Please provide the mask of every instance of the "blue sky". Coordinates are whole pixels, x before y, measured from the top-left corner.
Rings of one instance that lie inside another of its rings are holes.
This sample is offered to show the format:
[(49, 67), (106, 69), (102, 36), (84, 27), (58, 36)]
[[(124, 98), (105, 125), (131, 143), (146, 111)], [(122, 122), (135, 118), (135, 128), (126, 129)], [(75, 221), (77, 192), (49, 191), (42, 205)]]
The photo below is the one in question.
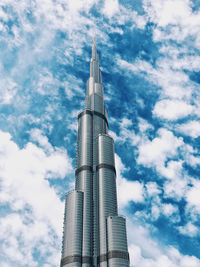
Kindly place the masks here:
[(53, 267), (59, 266), (60, 256), (65, 192), (74, 188), (74, 178), (77, 120), (77, 113), (84, 108), (84, 98), (87, 79), (89, 75), (89, 62), (94, 34), (96, 33), (105, 94), (105, 102), (108, 110), (110, 133), (115, 141), (119, 212), (127, 217), (128, 240), (132, 267), (200, 267), (200, 261), (200, 156), (199, 144), (200, 140), (200, 34), (200, 1), (178, 0), (108, 0), (104, 1), (92, 0), (65, 1), (61, 0), (1, 0), (0, 5), (0, 216), (0, 262), (2, 267), (15, 266), (36, 266)]

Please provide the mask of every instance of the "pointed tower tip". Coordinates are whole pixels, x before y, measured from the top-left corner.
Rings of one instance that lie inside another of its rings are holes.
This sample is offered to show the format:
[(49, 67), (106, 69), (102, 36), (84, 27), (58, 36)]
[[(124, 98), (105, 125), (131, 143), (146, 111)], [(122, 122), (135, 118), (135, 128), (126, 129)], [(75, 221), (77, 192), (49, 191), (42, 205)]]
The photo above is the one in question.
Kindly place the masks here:
[(96, 35), (95, 33), (94, 40), (94, 44), (96, 47)]
[(92, 46), (92, 59), (97, 60), (98, 62), (98, 57), (96, 45), (96, 33), (94, 36), (94, 42)]

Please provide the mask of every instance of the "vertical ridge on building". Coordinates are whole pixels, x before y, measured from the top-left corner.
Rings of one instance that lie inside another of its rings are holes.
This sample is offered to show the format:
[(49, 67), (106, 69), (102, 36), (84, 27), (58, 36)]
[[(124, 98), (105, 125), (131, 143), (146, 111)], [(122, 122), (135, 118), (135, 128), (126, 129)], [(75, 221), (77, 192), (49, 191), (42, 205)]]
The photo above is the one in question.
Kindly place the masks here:
[(90, 62), (90, 76), (87, 82), (87, 87), (85, 101), (85, 110), (79, 113), (78, 118), (78, 128), (75, 177), (75, 190), (66, 195), (63, 235), (63, 240), (61, 266), (64, 267), (116, 267), (129, 266), (129, 257), (127, 244), (126, 225), (125, 218), (118, 215), (116, 184), (116, 175), (114, 155), (114, 142), (111, 136), (108, 135), (108, 127), (107, 112), (104, 103), (104, 89), (102, 84), (101, 73), (99, 66), (99, 59), (96, 47), (96, 37), (92, 47), (92, 56)]

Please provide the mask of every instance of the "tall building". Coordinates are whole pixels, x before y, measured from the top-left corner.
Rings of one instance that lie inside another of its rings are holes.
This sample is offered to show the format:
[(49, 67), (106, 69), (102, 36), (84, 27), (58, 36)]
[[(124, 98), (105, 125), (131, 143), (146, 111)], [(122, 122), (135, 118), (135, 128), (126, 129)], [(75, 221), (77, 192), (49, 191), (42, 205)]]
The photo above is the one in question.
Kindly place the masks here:
[(116, 174), (114, 156), (114, 143), (112, 137), (108, 135), (108, 127), (107, 112), (104, 103), (104, 92), (99, 65), (99, 58), (96, 49), (96, 39), (92, 48), (92, 57), (90, 61), (90, 76), (87, 82), (87, 88), (85, 102), (85, 109), (78, 116), (78, 130), (76, 160), (75, 183), (75, 190), (66, 195), (64, 222), (63, 241), (61, 266), (70, 267), (121, 267), (129, 266), (129, 257), (127, 243), (126, 226), (126, 222), (124, 217), (118, 215), (116, 187)]

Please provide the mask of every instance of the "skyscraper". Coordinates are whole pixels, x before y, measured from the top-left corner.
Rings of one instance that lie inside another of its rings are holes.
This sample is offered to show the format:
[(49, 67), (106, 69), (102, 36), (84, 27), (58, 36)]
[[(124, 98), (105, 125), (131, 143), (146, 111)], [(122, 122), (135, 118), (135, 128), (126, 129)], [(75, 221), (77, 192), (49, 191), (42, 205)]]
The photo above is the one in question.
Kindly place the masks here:
[(78, 130), (76, 160), (75, 183), (75, 190), (66, 195), (64, 222), (63, 241), (61, 266), (70, 267), (121, 267), (129, 266), (129, 257), (127, 244), (126, 227), (125, 218), (118, 215), (116, 187), (116, 174), (114, 156), (114, 143), (112, 137), (108, 135), (108, 127), (107, 112), (104, 103), (104, 92), (99, 65), (99, 60), (96, 48), (96, 40), (94, 40), (92, 51), (92, 57), (90, 61), (90, 76), (87, 82), (87, 88), (85, 102), (85, 109), (78, 116)]

